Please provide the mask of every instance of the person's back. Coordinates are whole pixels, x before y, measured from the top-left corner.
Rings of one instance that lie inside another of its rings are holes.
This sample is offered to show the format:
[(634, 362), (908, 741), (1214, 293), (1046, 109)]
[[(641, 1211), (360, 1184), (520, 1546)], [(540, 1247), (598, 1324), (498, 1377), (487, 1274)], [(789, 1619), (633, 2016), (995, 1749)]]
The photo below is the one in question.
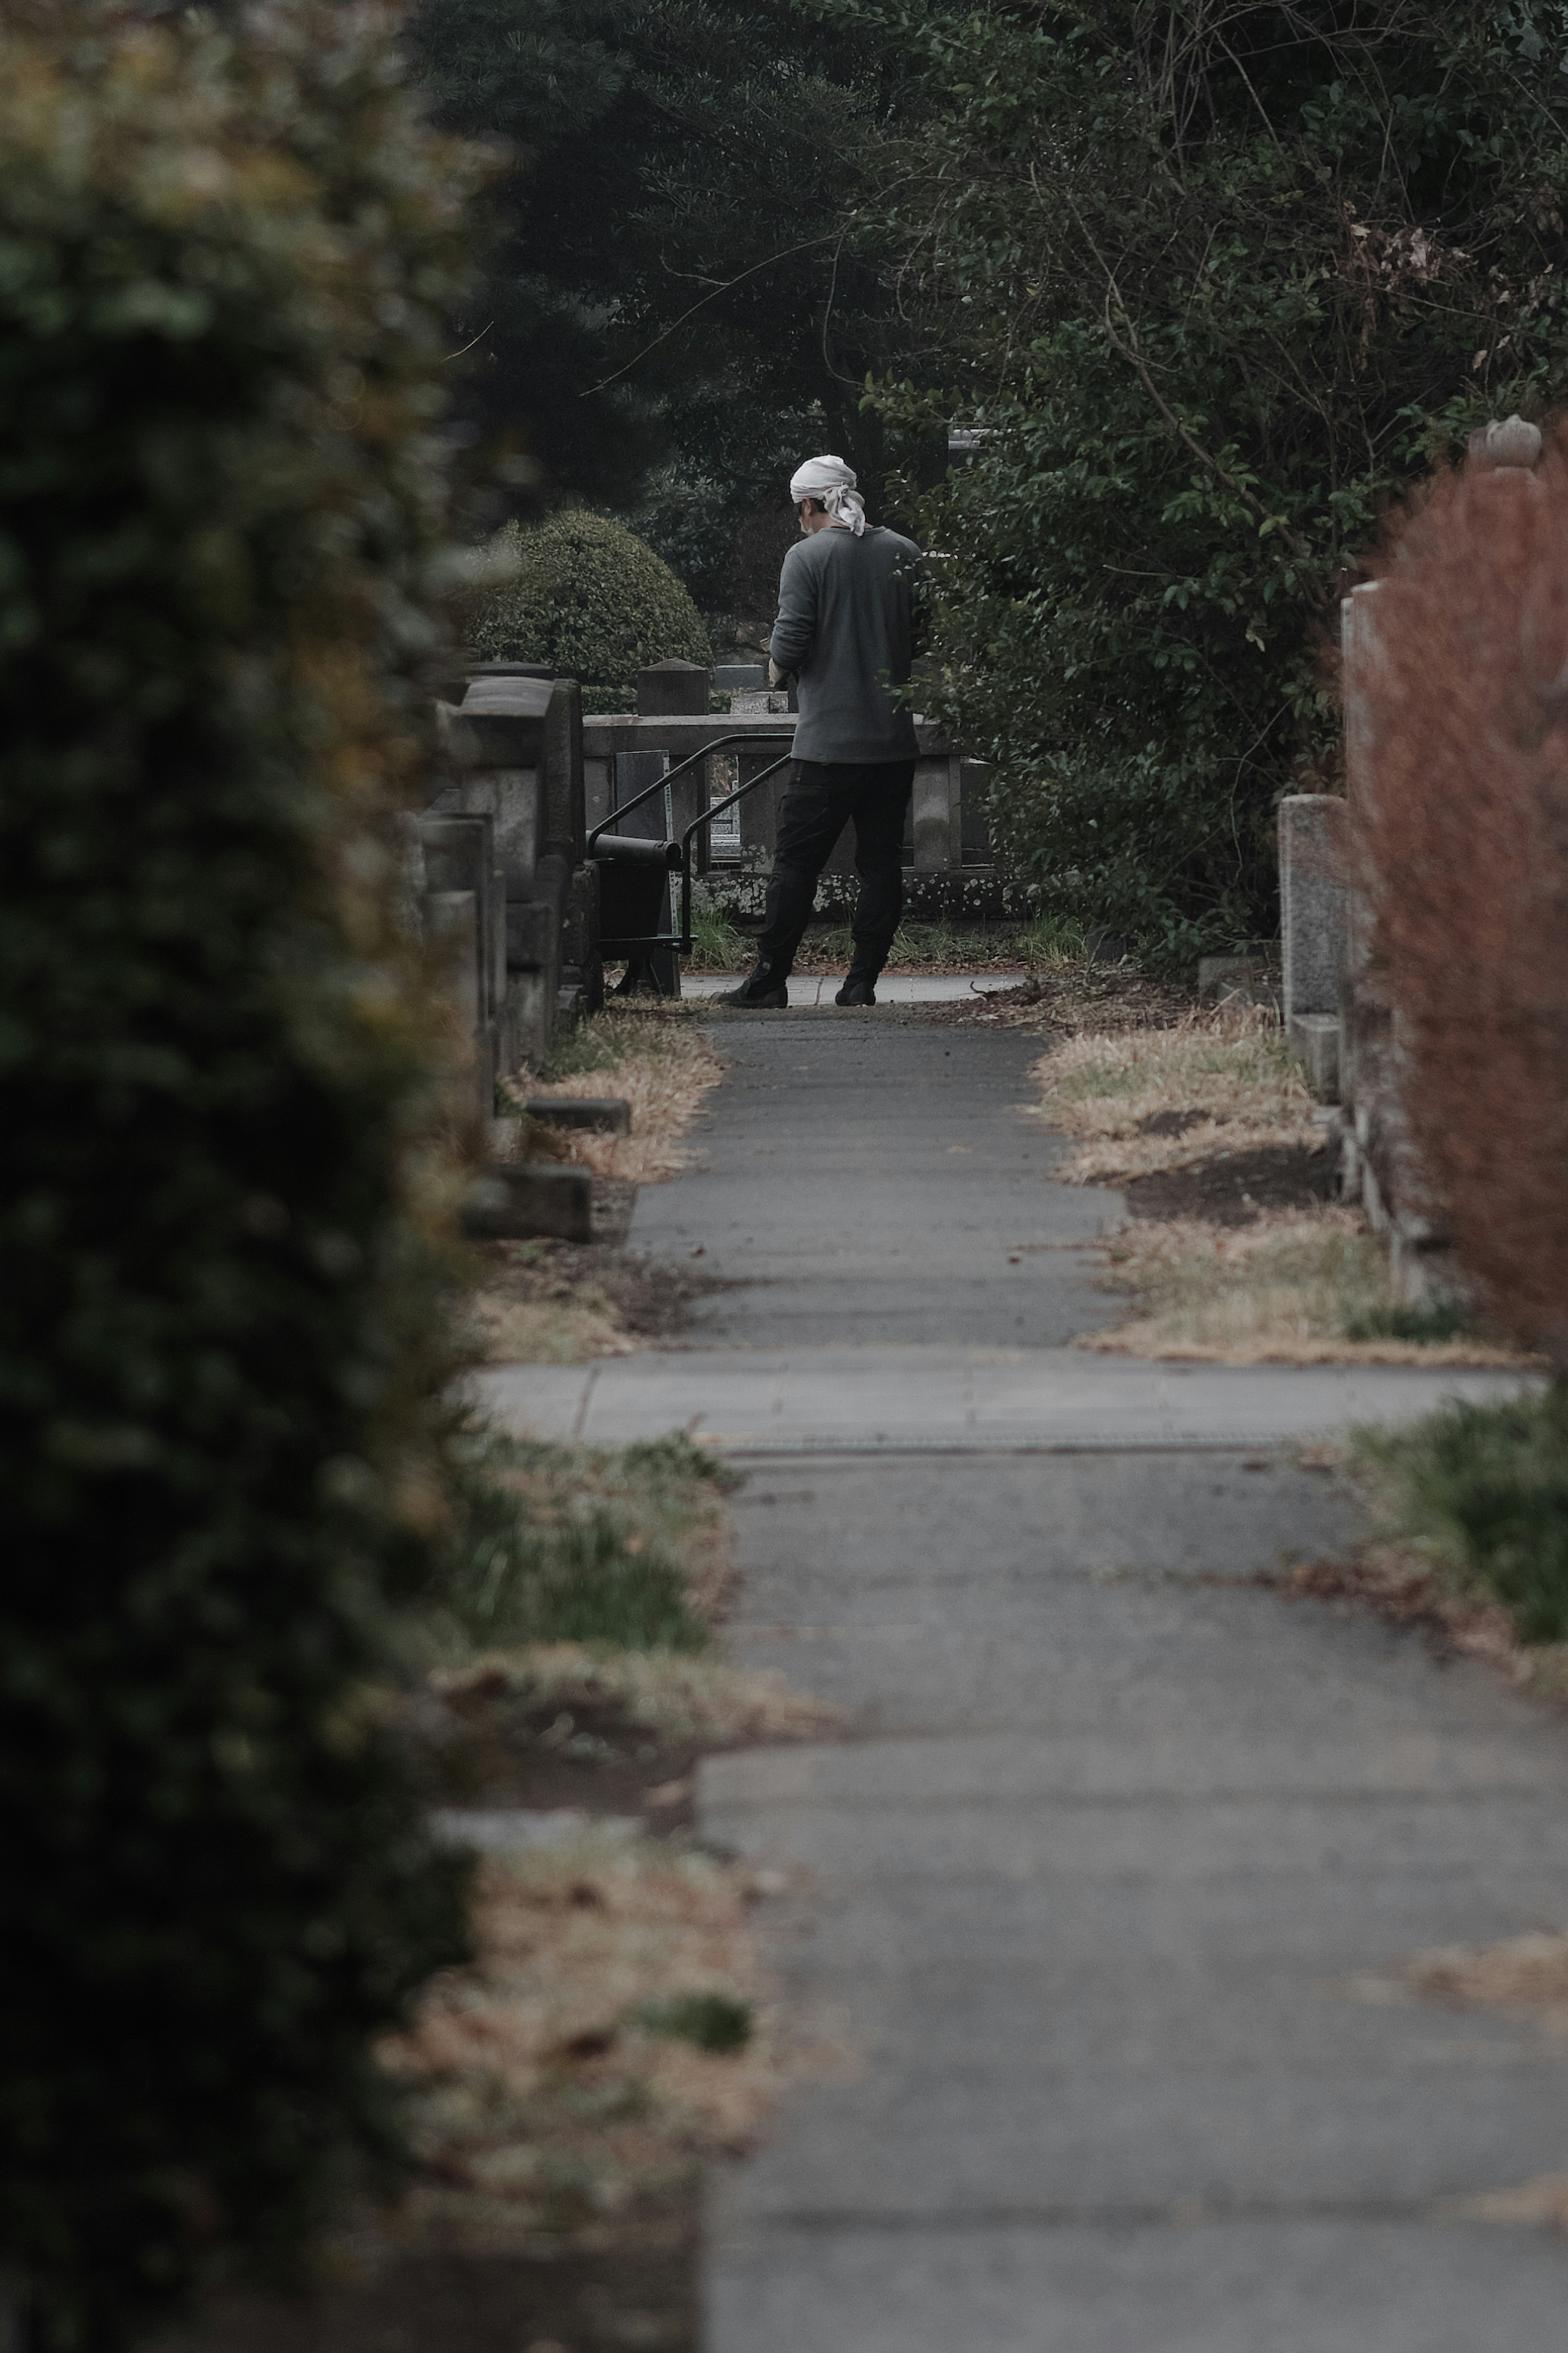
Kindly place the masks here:
[(858, 535), (843, 527), (818, 531), (791, 548), (784, 559), (772, 651), (777, 666), (796, 675), (799, 718), (794, 746), (796, 759), (827, 763), (879, 763), (913, 757), (917, 743), (911, 715), (887, 690), (906, 684), (911, 672), (911, 581), (921, 553), (911, 541), (889, 529), (868, 524)]
[(903, 902), (901, 850), (918, 749), (912, 717), (890, 691), (908, 682), (911, 666), (911, 595), (921, 551), (900, 533), (868, 524), (852, 470), (837, 456), (823, 456), (798, 469), (789, 486), (805, 536), (784, 558), (778, 617), (771, 638), (770, 683), (795, 678), (798, 712), (793, 781), (778, 811), (774, 854), (755, 969), (722, 1003), (757, 1009), (787, 1006), (787, 980), (815, 902), (816, 882), (845, 827), (853, 825), (860, 887), (853, 926), (854, 955), (837, 1004), (873, 1007), (874, 987), (895, 934)]

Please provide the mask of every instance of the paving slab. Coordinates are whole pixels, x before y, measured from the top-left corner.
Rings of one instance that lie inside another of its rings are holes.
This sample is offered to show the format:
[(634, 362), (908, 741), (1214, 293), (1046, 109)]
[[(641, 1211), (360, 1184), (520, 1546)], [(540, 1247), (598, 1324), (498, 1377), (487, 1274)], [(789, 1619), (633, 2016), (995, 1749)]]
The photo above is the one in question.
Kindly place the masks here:
[(1052, 1347), (1117, 1313), (1072, 1248), (1121, 1220), (1119, 1195), (1053, 1181), (1067, 1147), (1041, 1124), (1032, 1072), (1046, 1041), (1016, 1031), (942, 1029), (870, 1013), (825, 1017), (762, 1013), (725, 1017), (711, 1033), (728, 1070), (692, 1133), (693, 1166), (679, 1182), (643, 1189), (633, 1210), (631, 1248), (683, 1263), (695, 1259), (724, 1285), (696, 1306), (692, 1344), (774, 1347), (905, 1343)]
[(700, 1776), (705, 1834), (785, 1878), (762, 1919), (771, 1961), (794, 2010), (842, 2054), (824, 2079), (795, 2094), (756, 2157), (715, 2182), (710, 2214), (707, 2353), (995, 2348), (1335, 2353), (1449, 2345), (1527, 2353), (1568, 2277), (1563, 2240), (1452, 2219), (1450, 2201), (1568, 2169), (1568, 2052), (1521, 2021), (1443, 2010), (1411, 1998), (1400, 1972), (1415, 1952), (1541, 1930), (1568, 1918), (1568, 1729), (1489, 1676), (1361, 1613), (1292, 1600), (1267, 1580), (1282, 1559), (1344, 1548), (1362, 1525), (1352, 1492), (1286, 1459), (1184, 1451), (911, 1457), (761, 1460), (736, 1501), (743, 1583), (731, 1640), (739, 1654), (837, 1702), (855, 1739), (710, 1759)]
[[(889, 975), (879, 977), (876, 990), (879, 1006), (868, 1009), (873, 1013), (883, 1005), (949, 1003), (1016, 988), (1027, 976), (1020, 971), (968, 975)], [(788, 981), (789, 1011), (832, 1005), (845, 976), (819, 976), (795, 975)], [(688, 998), (711, 998), (737, 988), (745, 975), (697, 975), (682, 972), (681, 995)]]
[(1415, 1420), (1449, 1397), (1482, 1401), (1538, 1385), (1533, 1377), (1500, 1370), (1331, 1365), (1261, 1367), (1150, 1362), (1064, 1348), (959, 1348), (933, 1345), (658, 1351), (574, 1366), (504, 1366), (479, 1375), (475, 1387), (503, 1422), (544, 1435), (617, 1445), (683, 1427), (720, 1451), (738, 1454), (1044, 1450), (1228, 1449), (1330, 1438), (1353, 1425)]
[(1539, 2353), (1566, 2333), (1568, 2236), (1465, 2219), (1476, 2195), (1568, 2172), (1568, 2050), (1524, 2021), (1422, 2003), (1403, 1972), (1412, 1955), (1568, 1923), (1568, 1720), (1530, 1706), (1494, 1675), (1351, 1607), (1291, 1599), (1291, 1565), (1342, 1556), (1366, 1527), (1356, 1493), (1299, 1451), (1363, 1421), (1408, 1421), (1444, 1398), (1510, 1395), (1518, 1376), (1448, 1369), (1147, 1365), (1066, 1345), (1120, 1312), (1094, 1285), (1082, 1246), (1121, 1213), (1117, 1197), (1060, 1183), (1060, 1148), (1030, 1109), (1033, 1039), (805, 1008), (714, 1020), (728, 1075), (710, 1100), (689, 1175), (638, 1197), (632, 1241), (654, 1259), (716, 1273), (688, 1346), (581, 1367), (498, 1367), (479, 1386), (514, 1427), (612, 1444), (688, 1427), (741, 1467), (731, 1653), (832, 1703), (844, 1737), (708, 1759), (699, 1776), (701, 1835), (777, 1874), (754, 1917), (784, 2008), (819, 2051), (750, 2157), (714, 2176), (707, 2217), (704, 2353)]
[(738, 2247), (710, 2286), (709, 2343), (762, 2353), (909, 2353), (912, 2348), (984, 2348), (984, 2353), (1534, 2353), (1562, 2341), (1564, 2265), (1561, 2246), (1544, 2234), (1438, 2222), (1421, 2213), (1355, 2212), (1276, 2216), (1264, 2209), (1219, 2223), (1187, 2203), (1156, 2218), (1131, 2214), (1094, 2223), (1026, 2221), (947, 2225), (926, 2214), (889, 2227), (781, 2228)]

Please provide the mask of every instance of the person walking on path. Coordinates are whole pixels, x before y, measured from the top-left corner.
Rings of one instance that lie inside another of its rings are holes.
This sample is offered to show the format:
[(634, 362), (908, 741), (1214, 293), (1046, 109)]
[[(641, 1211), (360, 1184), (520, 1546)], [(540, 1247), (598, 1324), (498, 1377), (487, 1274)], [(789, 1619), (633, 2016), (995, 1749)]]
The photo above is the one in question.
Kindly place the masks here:
[(784, 556), (778, 616), (771, 640), (770, 683), (796, 679), (798, 712), (793, 778), (783, 803), (756, 966), (744, 982), (718, 1001), (744, 1008), (786, 1007), (787, 981), (815, 902), (817, 881), (847, 824), (854, 822), (859, 888), (850, 970), (836, 998), (839, 1006), (869, 1006), (903, 909), (902, 837), (913, 784), (916, 742), (912, 717), (888, 690), (907, 683), (911, 669), (911, 590), (921, 552), (911, 540), (868, 522), (853, 470), (831, 454), (808, 460), (791, 480), (804, 539)]

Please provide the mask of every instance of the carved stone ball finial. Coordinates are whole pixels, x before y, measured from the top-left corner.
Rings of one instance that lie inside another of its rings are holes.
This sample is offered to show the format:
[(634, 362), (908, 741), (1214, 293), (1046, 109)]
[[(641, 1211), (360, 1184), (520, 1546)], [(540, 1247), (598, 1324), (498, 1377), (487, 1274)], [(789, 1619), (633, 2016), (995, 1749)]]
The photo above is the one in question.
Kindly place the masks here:
[(1485, 451), (1494, 467), (1530, 470), (1537, 463), (1542, 452), (1542, 438), (1540, 428), (1515, 414), (1503, 422), (1491, 421), (1485, 431)]

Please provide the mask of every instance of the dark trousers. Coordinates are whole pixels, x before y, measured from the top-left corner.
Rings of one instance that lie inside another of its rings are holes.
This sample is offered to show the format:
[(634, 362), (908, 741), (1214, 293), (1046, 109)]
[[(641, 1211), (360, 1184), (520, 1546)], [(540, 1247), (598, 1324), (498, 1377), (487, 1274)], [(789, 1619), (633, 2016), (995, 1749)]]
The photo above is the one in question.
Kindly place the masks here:
[(882, 969), (903, 907), (902, 839), (913, 784), (913, 759), (877, 764), (829, 764), (798, 761), (779, 813), (773, 865), (766, 893), (766, 920), (757, 945), (763, 961), (789, 971), (813, 910), (817, 881), (847, 824), (854, 823), (859, 892), (853, 925), (853, 971), (873, 976)]

